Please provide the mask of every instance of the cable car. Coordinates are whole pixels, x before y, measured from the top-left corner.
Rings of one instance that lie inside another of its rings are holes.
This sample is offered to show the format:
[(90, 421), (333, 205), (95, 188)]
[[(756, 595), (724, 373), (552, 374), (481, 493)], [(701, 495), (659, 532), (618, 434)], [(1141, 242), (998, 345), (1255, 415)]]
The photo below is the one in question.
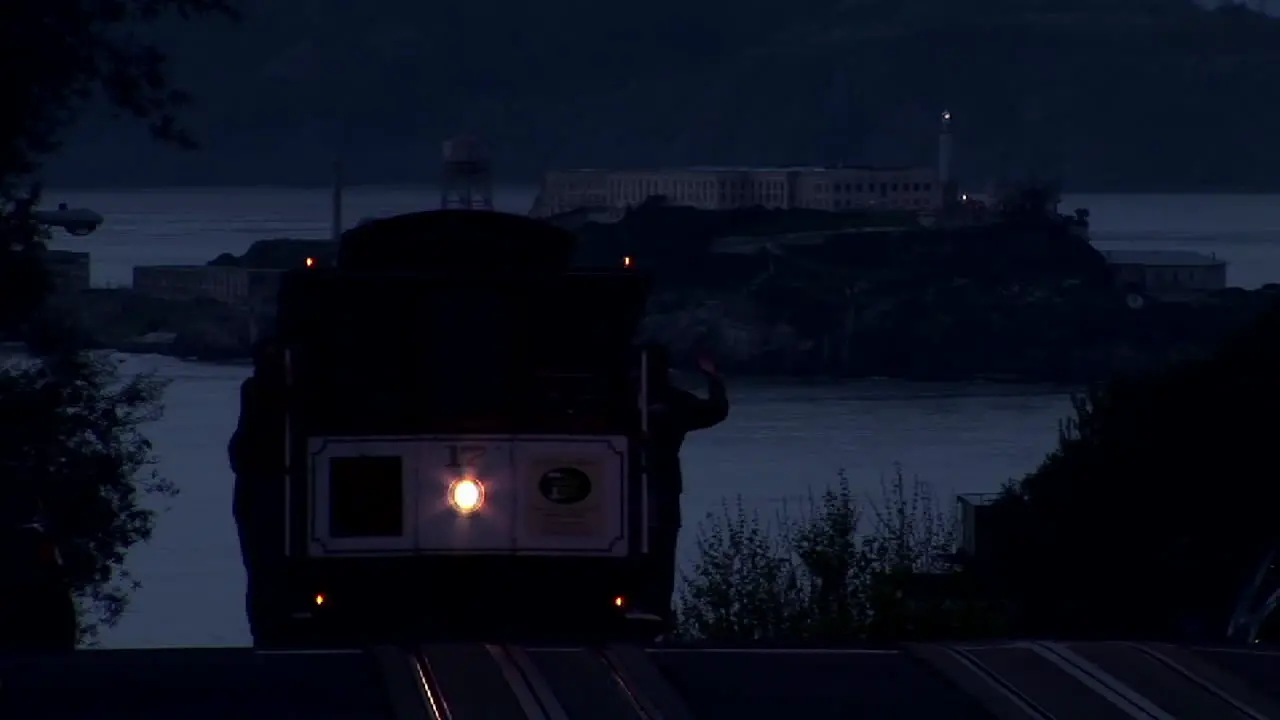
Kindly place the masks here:
[(283, 577), (279, 578), (280, 645), (316, 645), (377, 640), (608, 640), (637, 632), (624, 616), (649, 576), (647, 487), (641, 457), (647, 422), (644, 356), (632, 343), (650, 291), (647, 277), (631, 268), (572, 269), (573, 235), (529, 218), (479, 211), (437, 211), (372, 221), (345, 233), (335, 268), (313, 264), (285, 274), (280, 288), (278, 337), (285, 354), (287, 422), (281, 450), (286, 456)]

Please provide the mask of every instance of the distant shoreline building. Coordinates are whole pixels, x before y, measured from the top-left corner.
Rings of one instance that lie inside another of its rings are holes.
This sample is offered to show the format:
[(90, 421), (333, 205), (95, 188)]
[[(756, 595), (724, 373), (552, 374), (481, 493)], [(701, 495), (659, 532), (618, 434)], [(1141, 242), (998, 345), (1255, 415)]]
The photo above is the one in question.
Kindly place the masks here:
[(1118, 286), (1131, 292), (1161, 297), (1173, 297), (1221, 290), (1227, 287), (1227, 262), (1213, 255), (1177, 250), (1107, 250), (1102, 253), (1113, 273)]
[(878, 167), (856, 166), (818, 167), (704, 167), (626, 170), (586, 169), (553, 170), (546, 173), (530, 214), (540, 218), (583, 209), (611, 209), (619, 211), (639, 205), (652, 197), (661, 197), (671, 204), (710, 210), (720, 210), (758, 206), (781, 209), (799, 208), (835, 211), (878, 209), (936, 212), (944, 207), (951, 179), (951, 113), (942, 113), (937, 167)]

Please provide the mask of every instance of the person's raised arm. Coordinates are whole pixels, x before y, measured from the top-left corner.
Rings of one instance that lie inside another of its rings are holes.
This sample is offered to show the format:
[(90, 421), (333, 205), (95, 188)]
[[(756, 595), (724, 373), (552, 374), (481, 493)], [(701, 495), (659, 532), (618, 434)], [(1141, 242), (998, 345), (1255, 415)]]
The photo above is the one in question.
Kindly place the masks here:
[(708, 381), (708, 397), (703, 399), (689, 393), (684, 399), (683, 416), (688, 430), (697, 430), (710, 428), (724, 421), (729, 414), (729, 402), (725, 385), (712, 360), (706, 356), (700, 356), (697, 363)]

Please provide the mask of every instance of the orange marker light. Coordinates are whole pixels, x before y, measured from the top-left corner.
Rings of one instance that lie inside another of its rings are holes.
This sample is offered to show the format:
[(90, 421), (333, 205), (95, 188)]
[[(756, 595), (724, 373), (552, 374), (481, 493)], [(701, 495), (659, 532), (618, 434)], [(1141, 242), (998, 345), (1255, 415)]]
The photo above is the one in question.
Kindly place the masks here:
[(315, 259), (310, 257), (306, 258), (305, 263), (306, 267), (313, 267), (315, 264)]
[(632, 258), (629, 256), (625, 256), (623, 259), (623, 263), (624, 267), (631, 267), (632, 263)]
[(625, 599), (620, 596), (614, 598), (614, 602), (615, 606), (620, 608), (625, 605)]
[(314, 601), (316, 606), (320, 606), (324, 604), (326, 600), (325, 596), (322, 594), (315, 594)]

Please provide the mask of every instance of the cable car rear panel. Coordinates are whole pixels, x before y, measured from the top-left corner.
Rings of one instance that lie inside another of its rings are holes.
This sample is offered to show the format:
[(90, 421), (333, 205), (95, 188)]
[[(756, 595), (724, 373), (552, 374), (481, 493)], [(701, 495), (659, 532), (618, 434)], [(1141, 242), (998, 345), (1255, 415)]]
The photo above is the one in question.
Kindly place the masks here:
[[(293, 607), (370, 631), (378, 624), (403, 636), (409, 622), (427, 622), (423, 633), (440, 636), (440, 621), (497, 633), (500, 622), (480, 606), (514, 604), (503, 617), (520, 628), (549, 627), (553, 615), (578, 626), (595, 612), (606, 624), (639, 588), (647, 530), (639, 446), (638, 369), (631, 343), (648, 295), (646, 278), (630, 271), (498, 276), (453, 270), (446, 273), (357, 273), (311, 268), (288, 273), (282, 283), (279, 328), (288, 356), (290, 387), (288, 561)], [(464, 514), (450, 503), (450, 486), (466, 476), (484, 487), (483, 506)]]

